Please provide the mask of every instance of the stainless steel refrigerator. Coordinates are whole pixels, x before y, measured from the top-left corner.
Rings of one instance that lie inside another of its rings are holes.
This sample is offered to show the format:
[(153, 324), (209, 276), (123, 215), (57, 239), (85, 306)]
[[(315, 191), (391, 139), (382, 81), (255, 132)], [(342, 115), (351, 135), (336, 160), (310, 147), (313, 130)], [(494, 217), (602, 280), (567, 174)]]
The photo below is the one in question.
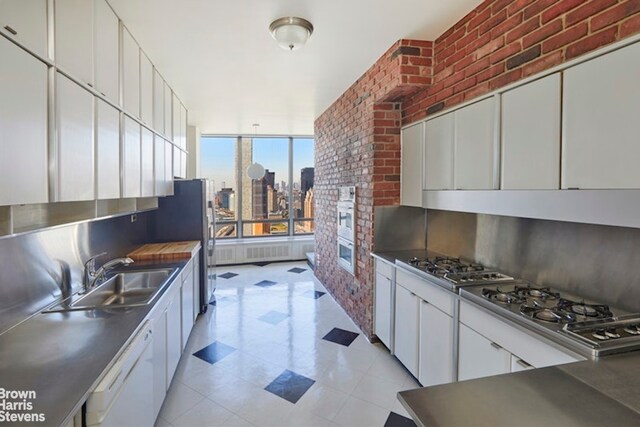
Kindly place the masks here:
[(212, 298), (215, 290), (215, 217), (213, 187), (213, 183), (206, 179), (193, 179), (191, 180), (175, 180), (174, 185), (174, 195), (158, 199), (158, 209), (152, 213), (150, 222), (151, 232), (157, 242), (172, 241), (200, 240), (202, 245), (200, 256), (200, 313), (206, 312), (209, 302)]

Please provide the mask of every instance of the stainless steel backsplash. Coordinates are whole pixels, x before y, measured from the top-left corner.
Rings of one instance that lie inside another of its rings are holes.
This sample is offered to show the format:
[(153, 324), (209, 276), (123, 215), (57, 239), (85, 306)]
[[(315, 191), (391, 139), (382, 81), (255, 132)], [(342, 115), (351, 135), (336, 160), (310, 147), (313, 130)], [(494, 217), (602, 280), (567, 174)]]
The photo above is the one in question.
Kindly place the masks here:
[(640, 312), (640, 229), (574, 223), (433, 210), (427, 210), (427, 245), (429, 249), (450, 255), (456, 255), (494, 267), (512, 275), (542, 285), (551, 286), (636, 312)]
[(389, 251), (419, 249), (424, 249), (426, 242), (426, 210), (421, 208), (402, 206), (374, 207), (374, 251)]
[(48, 305), (62, 296), (64, 277), (69, 275), (71, 287), (75, 290), (81, 285), (84, 259), (101, 252), (109, 253), (106, 257), (98, 261), (98, 265), (111, 258), (126, 255), (135, 245), (145, 242), (147, 234), (147, 213), (138, 213), (137, 222), (132, 223), (128, 215), (121, 217), (74, 224), (8, 238), (0, 239), (0, 334)]

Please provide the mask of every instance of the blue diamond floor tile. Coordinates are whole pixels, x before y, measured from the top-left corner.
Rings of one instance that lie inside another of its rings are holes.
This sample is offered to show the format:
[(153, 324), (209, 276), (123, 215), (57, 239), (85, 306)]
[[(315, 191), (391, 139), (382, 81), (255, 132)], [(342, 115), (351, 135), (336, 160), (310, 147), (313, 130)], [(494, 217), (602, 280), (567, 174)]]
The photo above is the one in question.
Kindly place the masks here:
[(325, 295), (326, 293), (324, 292), (312, 290), (309, 290), (305, 292), (304, 291), (303, 296), (310, 298), (317, 299)]
[(296, 267), (293, 268), (288, 270), (288, 272), (290, 272), (299, 274), (305, 271), (307, 271), (307, 269)]
[(314, 380), (289, 370), (286, 370), (281, 374), (264, 389), (290, 402), (295, 404), (308, 390), (315, 382)]
[(238, 274), (230, 272), (226, 272), (228, 273), (225, 273), (217, 276), (225, 279), (229, 279), (238, 276)]
[(269, 323), (273, 325), (276, 325), (290, 316), (287, 314), (276, 311), (269, 311), (269, 312), (257, 318), (260, 320)]
[(322, 339), (332, 342), (343, 345), (344, 346), (348, 346), (357, 338), (359, 334), (354, 332), (349, 331), (339, 328), (334, 328), (328, 333)]
[(216, 341), (211, 344), (192, 354), (195, 356), (211, 364), (213, 364), (221, 360), (232, 353), (237, 350), (235, 348), (224, 344), (218, 341)]
[(386, 421), (383, 427), (417, 427), (416, 423), (411, 419), (398, 414), (394, 412), (391, 412)]
[(264, 287), (269, 287), (274, 285), (278, 283), (268, 280), (264, 280), (260, 282), (254, 284), (255, 286)]

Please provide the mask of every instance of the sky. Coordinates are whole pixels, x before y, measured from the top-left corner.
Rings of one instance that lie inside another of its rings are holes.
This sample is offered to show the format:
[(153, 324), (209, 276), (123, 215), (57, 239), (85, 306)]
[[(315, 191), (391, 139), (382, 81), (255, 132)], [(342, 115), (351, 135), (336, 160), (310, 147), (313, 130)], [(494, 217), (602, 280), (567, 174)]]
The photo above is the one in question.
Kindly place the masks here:
[[(235, 145), (236, 137), (201, 137), (201, 172), (204, 177), (214, 180), (216, 192), (221, 188), (221, 182), (225, 182), (227, 187), (235, 187), (234, 178)], [(253, 161), (261, 164), (267, 169), (276, 173), (275, 178), (276, 183), (288, 180), (288, 138), (255, 138), (253, 146)], [(305, 167), (314, 167), (313, 139), (294, 139), (294, 182), (300, 182), (300, 170)]]

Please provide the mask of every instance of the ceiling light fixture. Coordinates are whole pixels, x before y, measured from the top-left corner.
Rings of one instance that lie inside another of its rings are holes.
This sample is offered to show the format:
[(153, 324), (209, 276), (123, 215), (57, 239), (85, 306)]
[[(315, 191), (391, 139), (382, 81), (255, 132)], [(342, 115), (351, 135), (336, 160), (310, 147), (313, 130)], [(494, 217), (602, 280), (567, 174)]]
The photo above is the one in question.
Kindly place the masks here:
[(304, 46), (312, 34), (314, 29), (312, 24), (307, 20), (297, 17), (284, 17), (273, 21), (269, 27), (270, 32), (273, 37), (283, 49), (292, 51), (297, 50)]

